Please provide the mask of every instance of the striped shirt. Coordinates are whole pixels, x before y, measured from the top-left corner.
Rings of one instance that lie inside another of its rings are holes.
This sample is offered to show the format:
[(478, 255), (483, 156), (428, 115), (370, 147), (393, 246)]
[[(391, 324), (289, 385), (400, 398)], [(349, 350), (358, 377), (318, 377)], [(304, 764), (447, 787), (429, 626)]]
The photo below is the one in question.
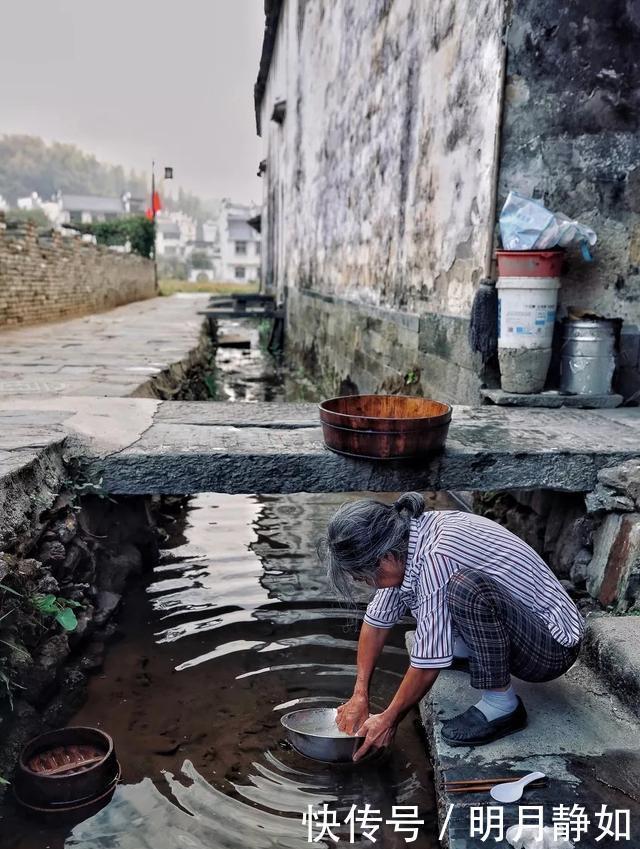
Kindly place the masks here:
[(450, 577), (462, 567), (475, 569), (489, 576), (538, 615), (545, 623), (551, 635), (563, 646), (574, 646), (581, 638), (586, 624), (573, 602), (551, 570), (531, 547), (504, 527), (482, 516), (458, 511), (429, 511), (411, 522), (409, 547), (404, 578), (401, 586), (379, 589), (367, 608), (364, 621), (377, 628), (391, 628), (409, 609), (416, 620), (416, 633), (410, 660), (412, 666), (420, 668), (444, 668), (452, 663), (454, 636), (447, 601), (447, 584)]

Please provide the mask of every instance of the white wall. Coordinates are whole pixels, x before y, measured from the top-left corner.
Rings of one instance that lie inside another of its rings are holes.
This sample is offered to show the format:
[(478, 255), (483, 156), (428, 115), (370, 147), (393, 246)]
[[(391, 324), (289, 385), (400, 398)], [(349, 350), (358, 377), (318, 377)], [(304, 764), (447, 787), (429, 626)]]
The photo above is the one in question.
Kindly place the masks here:
[[(285, 0), (261, 111), (265, 158), (263, 233), (264, 276), (267, 283), (337, 294), (364, 303), (461, 315), (468, 313), (475, 281), (481, 277), (491, 231), (491, 200), (495, 179), (494, 159), (498, 124), (503, 0), (372, 0), (356, 4), (340, 0)], [(288, 111), (282, 126), (270, 120), (274, 102), (285, 97)]]

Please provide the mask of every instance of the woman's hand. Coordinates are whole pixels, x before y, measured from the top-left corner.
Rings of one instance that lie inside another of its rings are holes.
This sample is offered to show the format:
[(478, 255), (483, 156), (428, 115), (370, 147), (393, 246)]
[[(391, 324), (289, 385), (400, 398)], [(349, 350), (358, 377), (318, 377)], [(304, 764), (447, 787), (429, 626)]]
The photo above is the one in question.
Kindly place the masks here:
[(394, 738), (397, 726), (397, 719), (392, 718), (386, 711), (379, 714), (375, 714), (369, 717), (357, 731), (357, 736), (364, 736), (365, 738), (363, 742), (354, 755), (353, 761), (356, 762), (363, 758), (372, 748), (377, 750), (389, 746), (392, 742)]
[(340, 731), (350, 734), (354, 734), (357, 729), (366, 721), (369, 715), (369, 709), (368, 696), (354, 693), (354, 695), (344, 704), (337, 708), (336, 722)]

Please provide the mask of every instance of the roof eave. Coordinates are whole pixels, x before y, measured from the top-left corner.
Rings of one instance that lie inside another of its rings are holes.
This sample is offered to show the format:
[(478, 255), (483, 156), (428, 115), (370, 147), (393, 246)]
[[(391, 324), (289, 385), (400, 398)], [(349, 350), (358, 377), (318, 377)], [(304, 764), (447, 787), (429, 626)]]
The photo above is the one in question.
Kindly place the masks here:
[(265, 0), (264, 6), (265, 10), (265, 25), (258, 76), (254, 88), (254, 103), (257, 134), (261, 137), (261, 123), (260, 112), (274, 49), (280, 15), (284, 0)]

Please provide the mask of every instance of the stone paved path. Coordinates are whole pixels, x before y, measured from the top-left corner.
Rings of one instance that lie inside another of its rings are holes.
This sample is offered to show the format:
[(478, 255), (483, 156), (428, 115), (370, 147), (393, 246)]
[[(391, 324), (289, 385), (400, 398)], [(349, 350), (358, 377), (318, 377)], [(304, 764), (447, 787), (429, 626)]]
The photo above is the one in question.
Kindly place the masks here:
[(178, 295), (133, 303), (108, 312), (45, 325), (0, 331), (0, 516), (0, 550), (33, 510), (46, 508), (59, 489), (63, 475), (62, 452), (73, 449), (70, 442), (78, 438), (89, 448), (81, 453), (104, 452), (133, 443), (150, 423), (159, 402), (154, 399), (153, 382), (177, 366), (190, 362), (202, 341), (203, 318), (197, 314), (208, 302), (208, 295)]
[(0, 398), (58, 396), (123, 397), (148, 393), (148, 381), (174, 364), (185, 360), (198, 344), (203, 321), (196, 313), (208, 303), (209, 295), (176, 295), (169, 298), (162, 297), (129, 304), (107, 312), (51, 324), (0, 331)]

